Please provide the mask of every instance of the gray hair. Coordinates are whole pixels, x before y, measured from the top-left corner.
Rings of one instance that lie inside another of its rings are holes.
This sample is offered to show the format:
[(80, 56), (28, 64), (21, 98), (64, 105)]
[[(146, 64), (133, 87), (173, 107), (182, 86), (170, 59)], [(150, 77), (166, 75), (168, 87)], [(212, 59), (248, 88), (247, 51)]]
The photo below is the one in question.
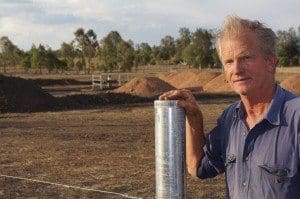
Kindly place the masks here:
[(221, 41), (225, 38), (229, 36), (237, 36), (244, 32), (245, 30), (249, 30), (253, 32), (256, 36), (260, 47), (265, 56), (277, 56), (277, 42), (278, 40), (276, 35), (272, 29), (268, 28), (258, 21), (252, 21), (247, 19), (243, 19), (235, 15), (230, 15), (226, 17), (226, 18), (220, 31), (217, 36), (217, 43), (216, 41), (217, 51), (219, 56), (221, 59)]

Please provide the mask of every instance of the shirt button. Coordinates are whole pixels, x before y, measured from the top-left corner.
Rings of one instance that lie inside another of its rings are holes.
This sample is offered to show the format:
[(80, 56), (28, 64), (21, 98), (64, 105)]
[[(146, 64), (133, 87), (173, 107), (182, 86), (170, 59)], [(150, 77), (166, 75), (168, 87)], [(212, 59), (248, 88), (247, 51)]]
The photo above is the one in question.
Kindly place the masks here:
[(249, 159), (249, 157), (246, 157), (245, 160), (248, 161)]
[(242, 185), (245, 186), (246, 186), (246, 182), (243, 182)]

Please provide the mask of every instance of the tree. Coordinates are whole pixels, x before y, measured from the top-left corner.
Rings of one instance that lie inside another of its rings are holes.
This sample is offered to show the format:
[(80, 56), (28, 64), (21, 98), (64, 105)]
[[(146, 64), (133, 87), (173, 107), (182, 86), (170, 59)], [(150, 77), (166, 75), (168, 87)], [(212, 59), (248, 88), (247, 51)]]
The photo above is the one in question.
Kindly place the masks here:
[(90, 29), (86, 32), (85, 37), (86, 39), (85, 42), (84, 54), (86, 58), (87, 56), (88, 70), (88, 74), (90, 70), (94, 71), (94, 65), (91, 64), (91, 59), (95, 56), (96, 52), (96, 48), (97, 49), (99, 45), (98, 46), (97, 36), (93, 30), (91, 29)]
[(7, 36), (4, 36), (0, 38), (0, 62), (3, 68), (3, 72), (6, 73), (6, 67), (14, 65), (16, 68), (16, 65), (18, 61), (18, 49), (11, 41)]
[(83, 54), (84, 48), (84, 42), (85, 44), (84, 39), (85, 41), (84, 37), (85, 33), (83, 28), (78, 28), (74, 33), (75, 37), (74, 42), (73, 40), (74, 46), (78, 55), (80, 56), (82, 67), (85, 71), (86, 73), (86, 70), (84, 58), (84, 52)]
[(222, 64), (219, 57), (217, 52), (215, 48), (214, 47), (212, 54), (212, 59), (213, 67), (217, 68), (221, 68), (222, 66)]
[(28, 71), (31, 67), (30, 54), (28, 53), (24, 53), (21, 60), (21, 65), (25, 72), (26, 74)]
[(65, 60), (67, 64), (67, 68), (73, 68), (74, 64), (74, 58), (76, 57), (76, 53), (72, 42), (70, 44), (63, 42), (61, 45), (60, 50), (59, 48), (59, 53), (61, 57), (62, 57), (64, 61)]
[(81, 60), (78, 60), (75, 64), (75, 66), (77, 70), (77, 74), (79, 74), (79, 73), (83, 68), (83, 62), (82, 64)]
[(117, 68), (118, 62), (118, 55), (117, 48), (118, 44), (122, 41), (122, 37), (120, 35), (117, 31), (111, 31), (109, 34), (100, 41), (99, 57), (100, 63), (100, 69), (104, 70), (111, 71)]
[(214, 64), (214, 56), (213, 58), (214, 50), (212, 41), (213, 37), (212, 34), (208, 31), (204, 29), (198, 29), (193, 33), (192, 37), (192, 41), (191, 44), (186, 47), (183, 51), (183, 60), (189, 65), (195, 68), (201, 68), (209, 66)]
[(298, 45), (299, 41), (299, 36), (298, 38), (294, 28), (291, 28), (287, 31), (278, 31), (277, 33), (279, 40), (278, 44), (279, 64), (283, 66), (292, 65), (296, 65), (300, 64), (298, 62), (299, 49), (297, 45)]
[(30, 58), (32, 68), (38, 70), (39, 70), (40, 75), (42, 72), (42, 68), (45, 62), (45, 56), (46, 50), (44, 46), (40, 44), (38, 48), (37, 49), (35, 45), (33, 45), (30, 51), (30, 55), (31, 59)]
[(45, 53), (44, 61), (43, 63), (47, 69), (49, 74), (50, 73), (56, 68), (56, 65), (58, 61), (57, 57), (55, 56), (51, 49), (48, 49)]
[(155, 46), (155, 44), (151, 49), (151, 59), (150, 63), (153, 65), (157, 63), (157, 61), (160, 61), (161, 60), (160, 55), (160, 50), (159, 46)]
[(135, 57), (137, 66), (138, 65), (146, 65), (150, 63), (151, 59), (151, 55), (152, 51), (151, 48), (148, 43), (142, 43), (138, 45), (137, 46), (136, 55)]
[(62, 60), (58, 59), (58, 58), (55, 52), (50, 49), (52, 48), (50, 48), (46, 50), (45, 55), (43, 62), (44, 65), (47, 69), (49, 74), (50, 73), (55, 69), (57, 73), (59, 71), (57, 70), (61, 70), (61, 74), (66, 69), (67, 65), (66, 60)]
[(183, 50), (191, 43), (191, 34), (189, 29), (184, 27), (183, 27), (179, 29), (179, 38), (175, 41), (176, 51), (174, 58), (174, 63), (179, 63), (183, 61), (182, 54)]
[(100, 69), (106, 71), (111, 71), (117, 69), (123, 71), (130, 71), (133, 65), (134, 61), (134, 53), (133, 42), (129, 40), (130, 41), (124, 41), (120, 35), (117, 31), (111, 31), (109, 34), (100, 41), (99, 55), (100, 65)]
[(192, 67), (196, 68), (198, 65), (196, 61), (197, 51), (196, 53), (196, 48), (195, 44), (191, 44), (187, 46), (182, 52), (182, 59), (186, 62), (188, 66), (192, 66)]
[(222, 64), (218, 55), (216, 47), (216, 39), (218, 34), (218, 30), (217, 29), (213, 29), (208, 32), (211, 34), (212, 38), (211, 37), (212, 47), (212, 63), (213, 67), (218, 68), (222, 68)]
[[(34, 69), (39, 70), (39, 73), (42, 73), (42, 69), (45, 68), (47, 69), (50, 74), (54, 69), (61, 69), (63, 70), (66, 68), (65, 67), (62, 69), (62, 65), (64, 65), (63, 61), (59, 60), (57, 56), (56, 52), (52, 51), (52, 49), (48, 47), (46, 50), (45, 46), (40, 44), (38, 48), (37, 49), (35, 45), (33, 45), (29, 52), (30, 57), (30, 66)], [(29, 66), (29, 64), (25, 63), (27, 62), (27, 58), (24, 59), (24, 64)]]
[(132, 65), (133, 67), (134, 59), (134, 49), (132, 45), (128, 42), (122, 41), (118, 43), (117, 48), (117, 60), (118, 70), (125, 71), (131, 71)]
[(160, 48), (160, 58), (163, 60), (168, 60), (172, 58), (175, 54), (175, 43), (174, 38), (168, 35), (166, 36), (165, 37), (161, 39)]
[(202, 67), (206, 67), (213, 64), (213, 60), (212, 56), (213, 52), (212, 43), (212, 34), (208, 31), (204, 29), (197, 29), (194, 34), (193, 37), (194, 42), (197, 47), (198, 56), (197, 54), (197, 56), (199, 60), (199, 66)]
[[(87, 70), (86, 69), (88, 68), (88, 74), (91, 67), (91, 58), (95, 56), (96, 48), (98, 47), (97, 36), (92, 29), (88, 30), (85, 34), (85, 32), (83, 28), (78, 28), (74, 33), (75, 37), (74, 42), (75, 47), (80, 55), (81, 59), (81, 63), (83, 64), (83, 67), (86, 74)], [(86, 65), (86, 58), (87, 60), (88, 66), (87, 68)]]

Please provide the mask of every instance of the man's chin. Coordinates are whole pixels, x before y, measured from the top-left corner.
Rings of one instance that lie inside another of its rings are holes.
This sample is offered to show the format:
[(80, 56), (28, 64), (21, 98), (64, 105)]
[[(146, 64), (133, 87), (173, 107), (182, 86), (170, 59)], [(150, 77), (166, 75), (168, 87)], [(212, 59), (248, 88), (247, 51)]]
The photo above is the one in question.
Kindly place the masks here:
[(247, 96), (248, 92), (248, 89), (240, 88), (234, 88), (234, 91), (241, 96)]
[(239, 95), (242, 96), (247, 96), (248, 92), (244, 91), (245, 92), (240, 92)]

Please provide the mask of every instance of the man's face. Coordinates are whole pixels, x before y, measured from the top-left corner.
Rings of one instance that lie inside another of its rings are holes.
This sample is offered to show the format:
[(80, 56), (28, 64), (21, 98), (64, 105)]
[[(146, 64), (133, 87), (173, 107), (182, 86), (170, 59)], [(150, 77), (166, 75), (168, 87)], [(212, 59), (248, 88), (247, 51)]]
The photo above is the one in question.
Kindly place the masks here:
[(271, 85), (272, 86), (274, 74), (274, 69), (276, 61), (275, 57), (266, 58), (262, 52), (258, 44), (257, 38), (251, 31), (246, 31), (239, 36), (235, 37), (230, 37), (224, 38), (221, 42), (221, 60), (224, 66), (225, 75), (227, 80), (235, 91), (236, 92), (241, 95), (253, 95), (260, 94), (266, 89), (270, 89)]

